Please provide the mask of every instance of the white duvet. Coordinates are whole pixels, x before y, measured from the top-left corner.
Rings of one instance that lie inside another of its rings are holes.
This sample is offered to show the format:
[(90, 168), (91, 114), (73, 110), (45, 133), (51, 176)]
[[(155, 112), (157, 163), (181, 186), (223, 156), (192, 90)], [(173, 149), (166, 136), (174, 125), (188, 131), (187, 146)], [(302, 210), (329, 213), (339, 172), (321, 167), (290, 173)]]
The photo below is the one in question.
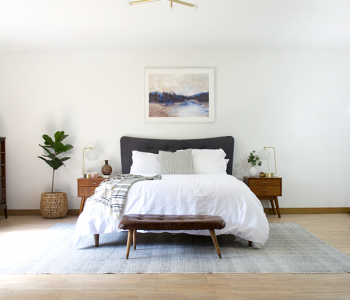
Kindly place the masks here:
[[(129, 190), (123, 214), (143, 214), (196, 215), (213, 215), (220, 216), (226, 221), (226, 228), (216, 231), (216, 235), (230, 234), (253, 242), (256, 248), (263, 247), (269, 235), (269, 225), (260, 201), (243, 182), (230, 175), (206, 175), (162, 175), (162, 180), (144, 181), (136, 182)], [(84, 235), (118, 232), (119, 219), (115, 219), (102, 210), (100, 206), (87, 199), (84, 209), (77, 221), (74, 244), (78, 243)], [(199, 230), (197, 231), (175, 231), (198, 235), (209, 235), (209, 230)]]

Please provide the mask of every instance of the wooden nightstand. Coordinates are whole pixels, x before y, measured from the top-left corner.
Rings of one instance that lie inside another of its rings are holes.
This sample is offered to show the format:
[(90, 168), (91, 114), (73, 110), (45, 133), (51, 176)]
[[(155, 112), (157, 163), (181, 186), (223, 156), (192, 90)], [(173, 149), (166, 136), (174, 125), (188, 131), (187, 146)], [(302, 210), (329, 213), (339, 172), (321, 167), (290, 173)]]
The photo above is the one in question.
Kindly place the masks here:
[(79, 178), (77, 179), (78, 197), (82, 197), (81, 202), (79, 214), (83, 211), (84, 206), (86, 198), (87, 198), (93, 195), (95, 191), (96, 187), (98, 187), (101, 182), (108, 178), (99, 178), (95, 179), (89, 178)]
[(262, 177), (264, 178), (256, 177), (248, 177), (244, 176), (244, 182), (251, 190), (260, 200), (270, 200), (272, 208), (273, 214), (276, 214), (275, 210), (275, 206), (276, 206), (278, 217), (281, 218), (277, 195), (278, 196), (282, 196), (282, 177), (274, 177), (270, 178)]

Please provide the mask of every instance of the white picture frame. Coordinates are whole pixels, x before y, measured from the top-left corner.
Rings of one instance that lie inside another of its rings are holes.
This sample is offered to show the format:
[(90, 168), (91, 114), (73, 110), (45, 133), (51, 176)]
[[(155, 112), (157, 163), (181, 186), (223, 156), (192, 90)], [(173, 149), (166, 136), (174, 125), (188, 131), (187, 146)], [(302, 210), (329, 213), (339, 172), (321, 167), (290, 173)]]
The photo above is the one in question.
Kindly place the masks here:
[(144, 122), (215, 122), (215, 99), (214, 68), (144, 68)]

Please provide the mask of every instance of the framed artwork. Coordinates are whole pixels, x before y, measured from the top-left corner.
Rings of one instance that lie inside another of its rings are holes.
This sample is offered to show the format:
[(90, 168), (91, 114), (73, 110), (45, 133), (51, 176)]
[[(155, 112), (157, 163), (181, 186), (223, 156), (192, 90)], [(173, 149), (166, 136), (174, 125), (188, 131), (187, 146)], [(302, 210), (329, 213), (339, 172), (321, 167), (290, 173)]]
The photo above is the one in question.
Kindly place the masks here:
[(145, 68), (145, 73), (144, 118), (145, 122), (214, 122), (215, 116), (214, 106), (215, 102), (214, 95), (214, 68)]

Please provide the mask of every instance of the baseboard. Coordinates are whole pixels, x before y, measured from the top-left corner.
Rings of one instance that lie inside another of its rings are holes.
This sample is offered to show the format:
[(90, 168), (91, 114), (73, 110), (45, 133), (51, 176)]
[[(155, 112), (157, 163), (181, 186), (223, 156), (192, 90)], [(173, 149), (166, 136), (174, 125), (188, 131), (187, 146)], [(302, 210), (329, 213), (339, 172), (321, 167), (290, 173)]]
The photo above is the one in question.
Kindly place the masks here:
[[(323, 214), (344, 213), (350, 213), (350, 207), (328, 207), (330, 208), (324, 207), (326, 208), (280, 208), (281, 215), (282, 214)], [(41, 215), (39, 209), (8, 209), (8, 215), (16, 216), (35, 215)], [(67, 215), (79, 216), (79, 209), (69, 209)], [(272, 214), (272, 209), (270, 208), (264, 208), (266, 214)]]
[[(280, 208), (281, 215), (282, 214), (324, 214), (343, 213), (350, 213), (350, 207), (314, 207), (316, 208), (311, 207), (309, 208)], [(266, 214), (272, 214), (272, 208), (264, 208)]]
[[(41, 215), (40, 210), (41, 209), (8, 209), (7, 212), (9, 216), (24, 216), (37, 215)], [(79, 209), (69, 209), (67, 215), (73, 215), (78, 216), (79, 214)]]

